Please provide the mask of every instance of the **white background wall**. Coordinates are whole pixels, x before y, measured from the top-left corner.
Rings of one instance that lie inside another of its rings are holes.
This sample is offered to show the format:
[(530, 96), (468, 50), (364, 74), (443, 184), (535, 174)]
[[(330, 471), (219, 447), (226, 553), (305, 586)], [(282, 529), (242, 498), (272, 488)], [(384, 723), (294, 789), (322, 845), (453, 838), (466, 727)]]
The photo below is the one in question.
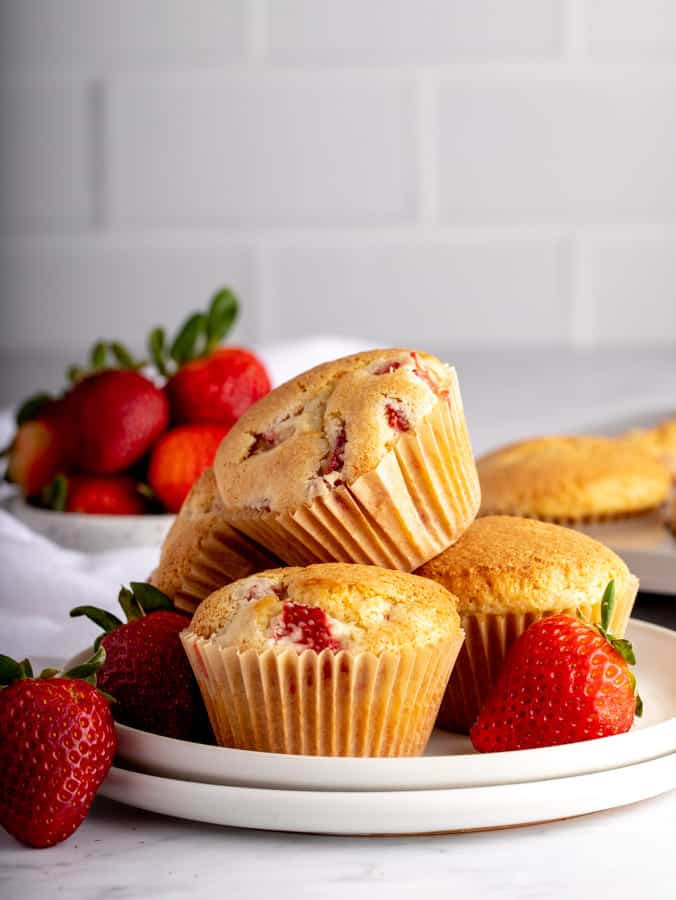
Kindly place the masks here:
[(381, 341), (446, 346), (674, 344), (676, 340), (676, 2), (670, 0), (25, 0), (0, 0), (0, 348), (77, 350), (100, 334), (137, 341), (152, 323), (178, 321), (222, 283), (233, 284), (246, 302), (238, 337), (246, 341), (320, 331), (371, 336)]

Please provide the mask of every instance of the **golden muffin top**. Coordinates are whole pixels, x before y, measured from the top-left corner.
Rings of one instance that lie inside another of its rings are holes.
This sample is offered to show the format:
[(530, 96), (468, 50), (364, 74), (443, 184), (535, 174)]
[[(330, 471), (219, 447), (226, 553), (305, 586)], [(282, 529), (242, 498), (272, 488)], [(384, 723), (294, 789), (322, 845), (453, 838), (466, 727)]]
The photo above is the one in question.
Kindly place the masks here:
[(477, 460), (482, 496), (481, 514), (496, 513), (528, 516), (561, 522), (616, 517), (640, 513), (655, 508), (664, 502), (669, 492), (670, 478), (665, 466), (645, 451), (627, 442), (592, 436), (552, 436), (520, 441), (497, 450)]
[(201, 638), (211, 638), (223, 646), (236, 646), (239, 650), (294, 649), (301, 653), (305, 649), (379, 653), (408, 646), (425, 646), (456, 637), (461, 629), (454, 596), (441, 585), (415, 575), (368, 566), (337, 563), (269, 570), (236, 582), (212, 593), (198, 608), (187, 631)]
[(666, 465), (670, 472), (673, 480), (676, 481), (676, 418), (665, 421), (651, 429), (637, 429), (626, 433), (622, 438), (650, 453)]
[(385, 349), (360, 353), (317, 366), (278, 387), (245, 412), (222, 441), (213, 464), (226, 513), (282, 512), (298, 507), (344, 483), (350, 483), (375, 468), (404, 432), (410, 431), (447, 393), (455, 372), (430, 354), (402, 349)]
[(569, 528), (524, 518), (508, 516), (488, 516), (476, 520), (457, 543), (423, 566), (415, 573), (439, 582), (457, 597), (457, 608), (461, 615), (475, 613), (523, 613), (547, 610), (561, 610), (599, 604), (609, 581), (615, 579), (617, 594), (636, 590), (637, 581), (621, 558), (603, 544)]

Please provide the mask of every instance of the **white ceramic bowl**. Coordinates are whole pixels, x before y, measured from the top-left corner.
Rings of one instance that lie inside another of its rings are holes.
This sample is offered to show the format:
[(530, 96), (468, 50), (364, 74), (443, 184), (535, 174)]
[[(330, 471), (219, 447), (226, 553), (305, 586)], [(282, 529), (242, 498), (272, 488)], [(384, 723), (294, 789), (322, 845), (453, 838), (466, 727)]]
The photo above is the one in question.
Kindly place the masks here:
[(13, 495), (3, 505), (8, 511), (30, 528), (62, 546), (86, 552), (95, 552), (126, 547), (161, 544), (175, 518), (172, 514), (128, 516), (112, 515), (95, 515), (75, 513), (65, 513), (39, 509), (28, 504), (21, 495)]

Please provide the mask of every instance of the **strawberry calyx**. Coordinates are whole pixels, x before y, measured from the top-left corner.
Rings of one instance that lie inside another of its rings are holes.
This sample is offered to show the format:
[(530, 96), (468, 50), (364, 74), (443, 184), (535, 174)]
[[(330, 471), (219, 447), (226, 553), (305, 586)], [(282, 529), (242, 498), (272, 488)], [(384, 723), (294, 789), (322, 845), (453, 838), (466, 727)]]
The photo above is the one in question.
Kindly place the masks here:
[[(91, 656), (82, 663), (65, 670), (51, 667), (42, 670), (36, 679), (48, 680), (56, 677), (83, 681), (96, 688), (97, 674), (103, 665), (106, 657), (105, 649), (99, 645)], [(28, 658), (18, 661), (6, 655), (0, 654), (0, 690), (20, 680), (35, 678), (32, 666)], [(114, 702), (114, 698), (97, 688), (97, 689), (108, 702)]]
[(157, 327), (150, 332), (147, 342), (150, 357), (158, 372), (163, 376), (168, 378), (184, 365), (196, 359), (207, 357), (217, 348), (231, 329), (238, 315), (239, 303), (237, 297), (230, 288), (224, 287), (214, 294), (205, 313), (197, 312), (190, 315), (181, 326), (172, 341), (168, 342), (165, 328)]
[(70, 365), (66, 371), (66, 378), (72, 385), (91, 375), (106, 370), (128, 370), (137, 371), (147, 366), (147, 360), (137, 360), (126, 346), (120, 341), (107, 341), (99, 340), (91, 348), (88, 361), (84, 366)]
[[(628, 665), (636, 665), (636, 660), (635, 652), (632, 644), (628, 639), (615, 636), (610, 631), (610, 624), (616, 601), (615, 581), (611, 580), (605, 588), (601, 604), (601, 622), (594, 625), (599, 634), (603, 637)], [(635, 713), (637, 717), (641, 717), (643, 712), (643, 701), (637, 690), (637, 683), (634, 672), (628, 671), (636, 699), (636, 708)], [(578, 612), (578, 617), (584, 621), (584, 617)]]
[[(130, 582), (130, 588), (122, 586), (118, 596), (118, 601), (125, 615), (127, 623), (141, 619), (145, 616), (161, 610), (176, 611), (169, 597), (157, 588), (147, 582)], [(102, 629), (102, 633), (97, 638), (94, 644), (94, 650), (104, 649), (100, 645), (105, 636), (125, 624), (121, 619), (106, 610), (88, 605), (84, 605), (71, 609), (70, 617), (77, 617), (84, 616)]]

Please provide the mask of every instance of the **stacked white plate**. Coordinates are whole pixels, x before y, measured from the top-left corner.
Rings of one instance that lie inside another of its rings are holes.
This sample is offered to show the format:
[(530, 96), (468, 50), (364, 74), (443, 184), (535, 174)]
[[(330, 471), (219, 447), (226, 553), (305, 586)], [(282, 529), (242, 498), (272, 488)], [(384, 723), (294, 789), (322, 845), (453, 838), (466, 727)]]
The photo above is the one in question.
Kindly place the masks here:
[(198, 821), (249, 828), (339, 834), (407, 834), (496, 828), (558, 819), (634, 803), (676, 788), (676, 632), (634, 620), (628, 631), (638, 655), (637, 675), (646, 713), (627, 734), (587, 742), (533, 750), (481, 755), (473, 752), (468, 738), (437, 731), (432, 737), (424, 757), (409, 759), (323, 758), (259, 753), (188, 743), (118, 725), (119, 751), (115, 766), (100, 791), (106, 797), (147, 810)]

